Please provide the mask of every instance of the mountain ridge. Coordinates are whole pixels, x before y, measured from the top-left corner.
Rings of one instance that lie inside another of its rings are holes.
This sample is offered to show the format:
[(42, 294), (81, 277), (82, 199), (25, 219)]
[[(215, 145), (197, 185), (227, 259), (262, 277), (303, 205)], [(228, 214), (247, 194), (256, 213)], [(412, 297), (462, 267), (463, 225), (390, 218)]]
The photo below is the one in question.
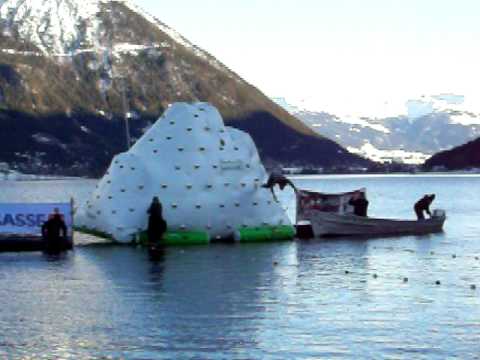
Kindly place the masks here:
[[(275, 104), (259, 90), (248, 83), (213, 57), (191, 43), (155, 18), (133, 10), (130, 1), (89, 0), (85, 3), (71, 0), (49, 0), (41, 3), (49, 5), (43, 8), (33, 0), (7, 0), (0, 4), (0, 116), (4, 125), (6, 142), (19, 131), (32, 141), (23, 149), (13, 141), (0, 148), (0, 161), (7, 159), (14, 163), (37, 162), (51, 169), (59, 157), (58, 151), (66, 153), (63, 164), (85, 162), (84, 171), (98, 173), (107, 166), (112, 155), (122, 150), (121, 141), (113, 138), (122, 136), (123, 118), (129, 115), (132, 135), (136, 138), (159, 117), (169, 104), (178, 101), (207, 101), (218, 107), (227, 124), (242, 125), (242, 121), (258, 121), (268, 114), (304, 139), (295, 146), (308, 146), (309, 142), (325, 144), (335, 153), (342, 154), (342, 164), (366, 165), (370, 163), (347, 152), (335, 143), (317, 134), (301, 121)], [(64, 9), (63, 5), (78, 6), (84, 4), (90, 17), (67, 18), (66, 23), (75, 23), (74, 29), (80, 31), (72, 36), (63, 33), (60, 40), (53, 38), (46, 24), (60, 24), (63, 20), (49, 20), (55, 13), (52, 9)], [(267, 137), (274, 134), (251, 133), (263, 155), (283, 165), (304, 161), (290, 158), (282, 148), (288, 149), (289, 143), (279, 144), (281, 151), (274, 152), (269, 146)], [(67, 152), (73, 138), (80, 143), (82, 151), (92, 153), (91, 148), (99, 145), (98, 136), (106, 143), (98, 149), (99, 154), (92, 160)], [(28, 11), (37, 14), (39, 27), (18, 22)], [(54, 125), (74, 132), (74, 136), (57, 131), (54, 135), (47, 125), (51, 118)], [(331, 160), (309, 157), (313, 165), (322, 166)], [(19, 13), (11, 10), (14, 5), (24, 5), (28, 7)], [(42, 29), (41, 33), (31, 34), (30, 29)], [(23, 129), (31, 129), (29, 133), (17, 128), (21, 122)], [(37, 157), (38, 153), (45, 153), (43, 161)], [(66, 148), (54, 145), (64, 144)]]

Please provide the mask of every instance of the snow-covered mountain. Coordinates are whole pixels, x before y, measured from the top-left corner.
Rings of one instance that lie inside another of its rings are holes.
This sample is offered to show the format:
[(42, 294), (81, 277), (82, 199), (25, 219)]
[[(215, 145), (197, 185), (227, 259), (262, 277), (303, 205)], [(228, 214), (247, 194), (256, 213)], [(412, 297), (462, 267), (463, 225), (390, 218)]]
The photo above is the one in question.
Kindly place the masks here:
[(323, 112), (313, 111), (290, 104), (284, 99), (274, 99), (277, 103), (309, 125), (319, 133), (334, 140), (352, 152), (362, 155), (375, 161), (386, 162), (396, 161), (411, 164), (420, 164), (436, 153), (463, 144), (480, 136), (480, 115), (469, 110), (465, 105), (463, 96), (451, 94), (441, 94), (432, 96), (408, 100), (405, 104), (404, 114), (383, 118), (359, 116), (340, 116)]
[(2, 127), (0, 134), (0, 160), (13, 164), (25, 164), (49, 171), (60, 171), (67, 168), (73, 173), (98, 173), (105, 169), (113, 155), (125, 149), (124, 125), (123, 118), (128, 114), (133, 137), (139, 137), (159, 116), (169, 104), (178, 101), (207, 101), (218, 107), (227, 123), (249, 132), (256, 142), (263, 160), (268, 163), (288, 165), (339, 166), (368, 163), (329, 140), (319, 136), (301, 121), (291, 115), (216, 59), (128, 0), (0, 0), (0, 120)]

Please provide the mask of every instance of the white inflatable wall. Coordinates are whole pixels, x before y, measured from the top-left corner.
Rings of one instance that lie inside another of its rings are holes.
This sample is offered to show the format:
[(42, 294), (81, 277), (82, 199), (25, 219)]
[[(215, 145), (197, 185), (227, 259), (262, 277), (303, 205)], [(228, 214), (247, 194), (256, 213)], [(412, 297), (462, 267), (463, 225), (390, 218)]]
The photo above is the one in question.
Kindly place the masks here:
[(260, 187), (266, 181), (268, 176), (261, 162), (255, 145), (249, 135), (239, 130), (226, 127), (217, 109), (207, 103), (188, 104), (176, 103), (170, 107), (128, 152), (120, 154), (114, 158), (107, 173), (100, 181), (90, 199), (81, 207), (75, 224), (111, 234), (118, 242), (131, 242), (137, 232), (147, 229), (147, 210), (154, 196), (158, 196), (163, 206), (163, 213), (170, 230), (207, 231), (212, 239), (233, 235), (235, 230), (244, 227), (291, 224), (281, 206), (273, 200), (270, 190)]

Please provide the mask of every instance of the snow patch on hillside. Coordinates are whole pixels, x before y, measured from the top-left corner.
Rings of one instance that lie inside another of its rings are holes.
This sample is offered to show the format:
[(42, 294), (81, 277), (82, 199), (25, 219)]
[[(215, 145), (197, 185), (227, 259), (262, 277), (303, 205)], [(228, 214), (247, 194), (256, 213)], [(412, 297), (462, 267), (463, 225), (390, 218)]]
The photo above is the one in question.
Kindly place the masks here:
[[(130, 0), (0, 0), (0, 23), (5, 27), (4, 34), (11, 35), (13, 28), (17, 30), (21, 38), (30, 42), (37, 46), (43, 55), (56, 57), (73, 56), (85, 52), (101, 52), (105, 47), (104, 41), (105, 31), (101, 18), (102, 5), (107, 5), (115, 2), (120, 3), (141, 16), (168, 36), (176, 43), (186, 48), (218, 70), (222, 71), (232, 78), (236, 78), (230, 70), (212, 56), (190, 42), (176, 31), (145, 11)], [(126, 53), (134, 55), (148, 47), (143, 44), (112, 44), (113, 50), (117, 55)], [(169, 47), (173, 45), (166, 42), (156, 46), (159, 47)], [(33, 55), (25, 53), (19, 55)]]
[(367, 141), (362, 147), (359, 148), (349, 147), (346, 149), (352, 153), (360, 155), (368, 158), (374, 161), (384, 163), (389, 163), (396, 162), (415, 165), (423, 164), (431, 155), (420, 153), (422, 152), (414, 152), (402, 150), (385, 150), (379, 149), (374, 146)]

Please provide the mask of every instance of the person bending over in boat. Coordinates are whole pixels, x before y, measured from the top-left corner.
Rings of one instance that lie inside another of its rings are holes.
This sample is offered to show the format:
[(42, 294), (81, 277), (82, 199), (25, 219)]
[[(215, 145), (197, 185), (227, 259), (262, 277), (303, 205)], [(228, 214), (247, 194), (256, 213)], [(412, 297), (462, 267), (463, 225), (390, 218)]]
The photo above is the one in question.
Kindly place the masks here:
[(282, 191), (285, 187), (287, 185), (291, 186), (295, 192), (296, 194), (297, 190), (297, 189), (293, 183), (283, 175), (276, 173), (272, 173), (265, 184), (261, 185), (264, 188), (270, 189), (271, 192), (275, 201), (278, 202), (278, 200), (275, 193), (273, 189), (275, 185), (278, 185)]
[(430, 194), (432, 195), (425, 195), (419, 200), (415, 203), (414, 208), (418, 220), (423, 220), (425, 219), (424, 212), (425, 212), (431, 217), (432, 215), (429, 208), (431, 204), (435, 198), (435, 194)]
[(352, 197), (349, 201), (349, 205), (353, 206), (354, 210), (354, 214), (358, 216), (367, 217), (367, 211), (369, 203), (365, 196), (365, 193), (361, 191), (357, 191)]
[(150, 249), (154, 249), (162, 240), (163, 236), (167, 229), (167, 222), (163, 219), (162, 210), (162, 206), (157, 196), (152, 199), (152, 202), (147, 212), (149, 215), (147, 232), (148, 238), (148, 245)]

